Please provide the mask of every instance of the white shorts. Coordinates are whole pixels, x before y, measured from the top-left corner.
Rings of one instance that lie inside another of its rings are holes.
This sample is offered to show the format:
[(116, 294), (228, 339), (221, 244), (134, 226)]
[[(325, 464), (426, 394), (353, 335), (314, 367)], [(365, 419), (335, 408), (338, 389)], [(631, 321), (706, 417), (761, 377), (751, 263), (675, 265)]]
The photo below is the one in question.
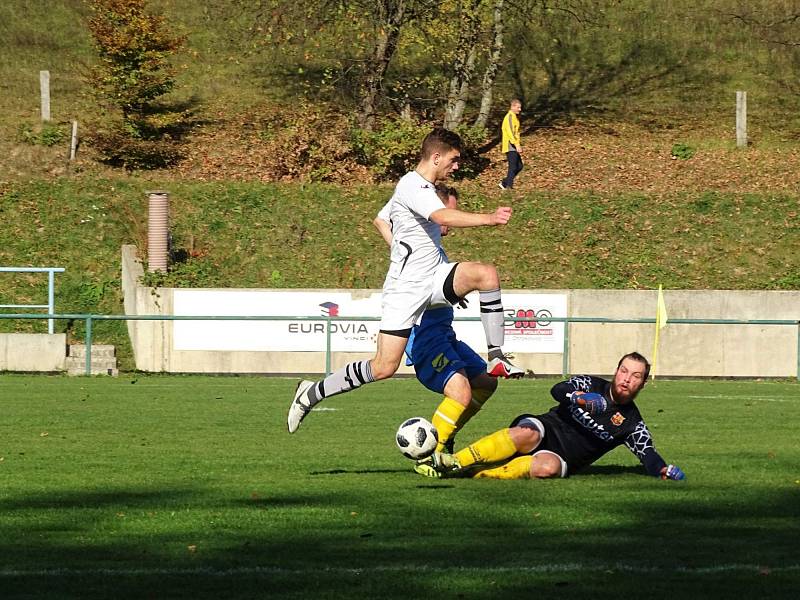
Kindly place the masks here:
[(552, 451), (548, 450), (540, 450), (533, 453), (534, 457), (540, 454), (549, 454), (555, 457), (559, 460), (561, 466), (561, 470), (560, 477), (563, 478), (567, 477), (568, 467), (566, 461), (562, 457), (556, 453)]
[(410, 282), (387, 277), (384, 284), (382, 299), (382, 318), (380, 324), (380, 331), (397, 331), (409, 329), (416, 323), (424, 311), (430, 306), (450, 306), (454, 305), (444, 296), (444, 284), (448, 276), (458, 263), (442, 263), (436, 269), (432, 277), (428, 280), (416, 282)]

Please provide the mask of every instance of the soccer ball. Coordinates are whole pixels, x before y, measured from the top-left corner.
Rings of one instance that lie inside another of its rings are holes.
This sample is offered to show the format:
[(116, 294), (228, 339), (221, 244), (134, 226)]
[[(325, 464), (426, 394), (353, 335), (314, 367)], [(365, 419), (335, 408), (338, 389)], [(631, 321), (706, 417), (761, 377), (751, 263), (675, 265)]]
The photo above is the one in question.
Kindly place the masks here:
[(415, 460), (423, 459), (431, 455), (434, 451), (438, 442), (438, 433), (436, 429), (430, 422), (423, 418), (419, 417), (409, 419), (402, 423), (398, 429), (396, 436), (396, 443), (402, 454), (408, 458)]

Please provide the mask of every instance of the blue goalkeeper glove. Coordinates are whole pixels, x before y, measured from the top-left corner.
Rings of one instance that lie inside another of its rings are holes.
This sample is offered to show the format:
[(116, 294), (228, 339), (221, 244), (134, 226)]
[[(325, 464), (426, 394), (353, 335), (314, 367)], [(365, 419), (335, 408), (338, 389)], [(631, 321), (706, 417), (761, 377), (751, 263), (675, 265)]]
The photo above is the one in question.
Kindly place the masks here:
[(608, 407), (608, 401), (600, 394), (591, 392), (578, 395), (574, 395), (570, 398), (573, 404), (578, 404), (578, 400), (583, 400), (584, 404), (583, 408), (591, 415), (595, 415), (604, 412)]
[(686, 476), (684, 472), (678, 467), (674, 465), (670, 464), (662, 469), (661, 477), (664, 481), (668, 479), (677, 481), (684, 480)]

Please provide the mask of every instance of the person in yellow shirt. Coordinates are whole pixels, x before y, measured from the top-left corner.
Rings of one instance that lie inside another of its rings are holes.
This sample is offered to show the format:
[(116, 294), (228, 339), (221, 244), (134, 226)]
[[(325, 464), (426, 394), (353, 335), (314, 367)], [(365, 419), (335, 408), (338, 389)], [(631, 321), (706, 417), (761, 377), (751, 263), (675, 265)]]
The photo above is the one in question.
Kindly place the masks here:
[(522, 149), (520, 141), (520, 125), (518, 116), (521, 111), (521, 102), (518, 98), (511, 99), (509, 110), (505, 116), (502, 123), (502, 152), (506, 154), (508, 165), (508, 169), (507, 176), (499, 183), (499, 187), (504, 190), (513, 188), (514, 179), (523, 168), (522, 153)]

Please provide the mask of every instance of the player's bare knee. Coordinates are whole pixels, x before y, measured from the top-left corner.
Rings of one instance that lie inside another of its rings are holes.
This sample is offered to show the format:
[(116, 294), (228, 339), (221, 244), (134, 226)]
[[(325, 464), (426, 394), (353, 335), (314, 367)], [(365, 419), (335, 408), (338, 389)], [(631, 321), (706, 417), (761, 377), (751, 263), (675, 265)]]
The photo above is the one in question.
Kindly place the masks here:
[(541, 433), (535, 427), (521, 426), (510, 428), (509, 434), (518, 452), (524, 454), (529, 453), (538, 446), (541, 440)]
[(500, 287), (499, 277), (495, 266), (491, 264), (481, 263), (472, 263), (475, 265), (476, 285), (477, 289), (482, 290), (492, 290)]
[(390, 378), (394, 375), (399, 367), (399, 362), (384, 360), (373, 359), (370, 364), (372, 372), (373, 378), (376, 381)]
[(532, 477), (539, 478), (544, 478), (561, 477), (562, 465), (557, 457), (548, 453), (536, 454), (532, 463), (530, 472)]
[(443, 390), (446, 396), (458, 402), (464, 406), (468, 406), (472, 396), (472, 387), (463, 370), (461, 370), (453, 375), (448, 381)]
[(491, 264), (475, 262), (460, 263), (455, 275), (454, 286), (454, 290), (458, 296), (464, 296), (468, 293), (475, 290), (487, 291), (499, 288), (500, 284), (496, 268)]

